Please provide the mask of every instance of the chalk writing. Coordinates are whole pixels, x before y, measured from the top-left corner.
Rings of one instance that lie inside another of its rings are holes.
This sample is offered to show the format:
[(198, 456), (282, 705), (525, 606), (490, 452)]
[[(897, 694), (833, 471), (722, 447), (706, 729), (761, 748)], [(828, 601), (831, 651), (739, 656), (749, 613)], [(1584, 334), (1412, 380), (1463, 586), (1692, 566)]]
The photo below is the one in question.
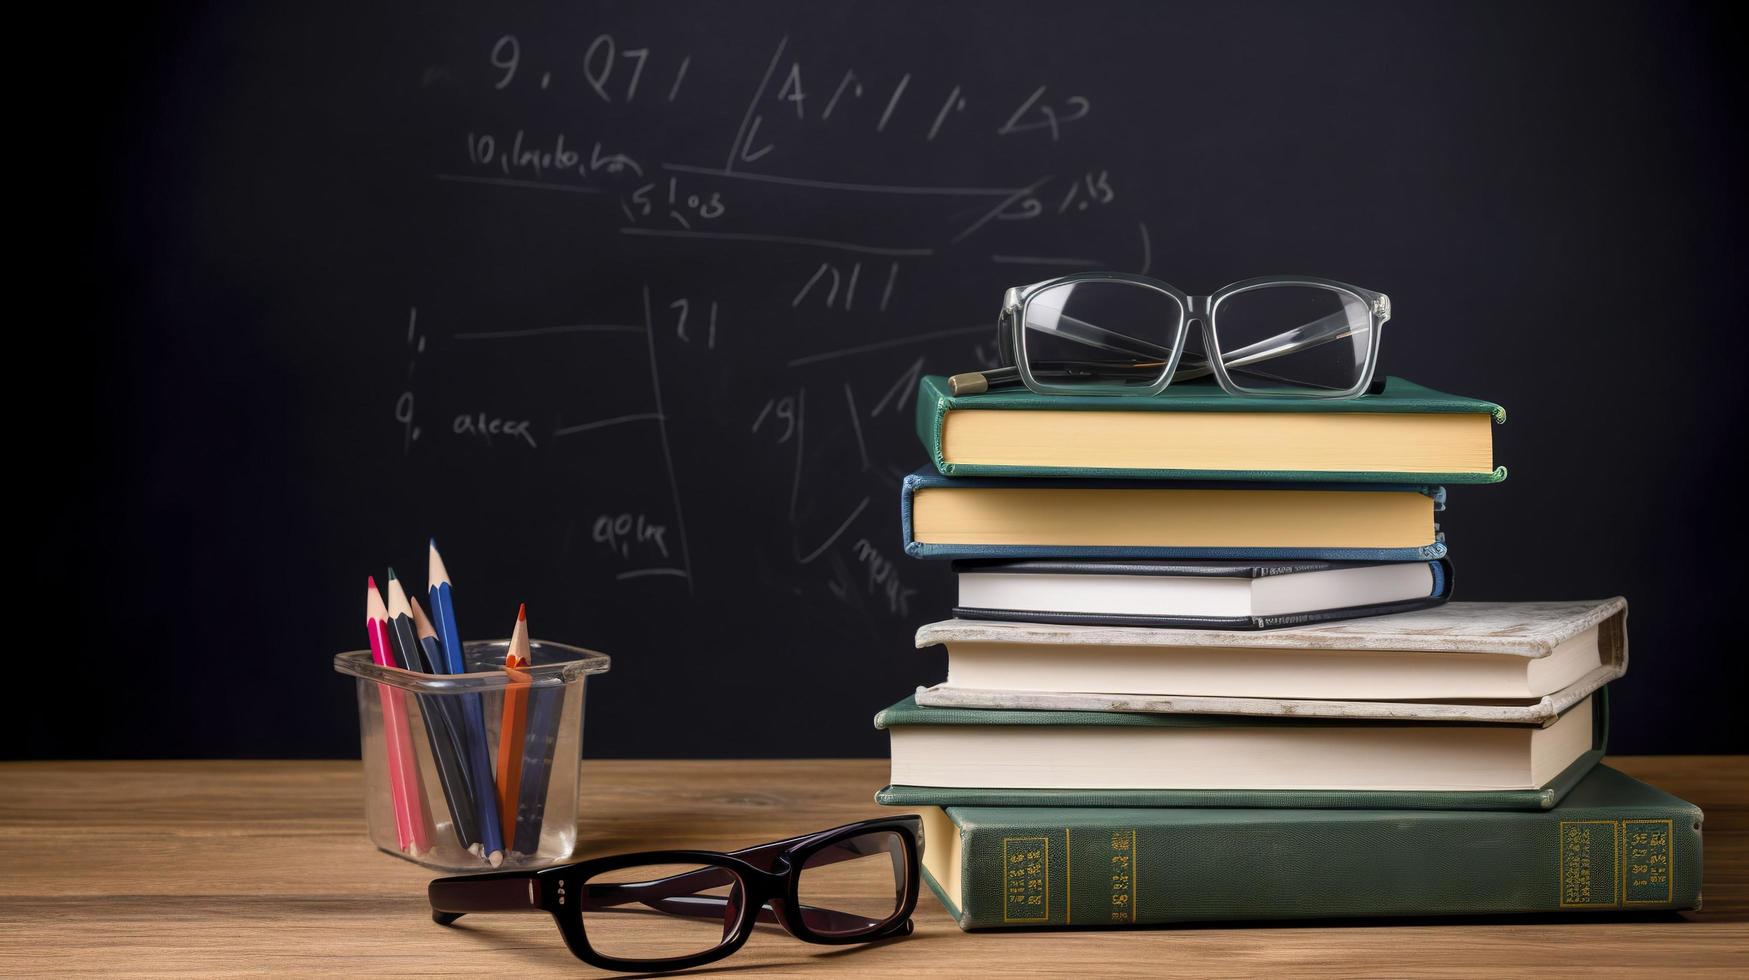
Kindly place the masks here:
[[(1025, 282), (1071, 270), (1154, 265), (1154, 246), (1121, 170), (1090, 137), (1106, 119), (1105, 95), (1063, 75), (1060, 59), (1011, 58), (995, 73), (911, 56), (908, 49), (837, 45), (817, 34), (771, 34), (739, 48), (716, 37), (693, 61), (700, 31), (652, 28), (652, 19), (598, 20), (581, 33), (518, 13), (515, 34), (490, 28), (469, 39), (459, 70), (434, 56), (421, 71), (419, 88), (454, 99), (432, 103), (431, 174), (455, 199), (459, 217), (491, 231), (526, 228), (559, 261), (518, 276), (484, 263), (478, 281), (502, 284), (507, 325), (493, 329), (494, 310), (470, 308), (433, 374), (415, 309), (408, 317), (404, 382), (394, 394), (392, 435), (403, 451), (463, 440), (593, 462), (592, 453), (638, 453), (625, 471), (665, 474), (670, 511), (615, 504), (585, 526), (615, 580), (692, 580), (681, 486), (711, 482), (722, 458), (695, 459), (701, 438), (723, 438), (723, 458), (740, 458), (751, 445), (794, 452), (787, 505), (773, 495), (765, 517), (788, 530), (793, 572), (826, 557), (832, 571), (790, 580), (899, 617), (911, 615), (917, 590), (903, 580), (904, 563), (876, 546), (886, 483), (916, 465), (914, 441), (895, 436), (894, 422), (913, 410), (920, 377), (996, 363), (987, 307), (956, 287), (968, 279)], [(539, 411), (492, 404), (489, 387), (470, 395), (467, 370), (501, 372), (516, 359), (568, 375)], [(642, 288), (642, 319), (631, 316), (640, 287), (613, 282), (628, 269), (646, 282), (667, 281), (658, 299)], [(1027, 874), (1026, 914), (1043, 914), (1045, 878)], [(514, 231), (479, 252), (522, 261)], [(1659, 886), (1649, 848), (1638, 883), (1648, 894)], [(816, 420), (808, 426), (806, 383), (816, 391)], [(479, 357), (454, 365), (456, 346)], [(725, 339), (735, 356), (713, 356)], [(809, 427), (827, 436), (807, 446)], [(536, 306), (558, 296), (563, 308)]]
[(466, 134), (467, 162), (473, 166), (495, 169), (506, 176), (520, 174), (540, 178), (557, 175), (588, 177), (600, 173), (611, 175), (626, 173), (642, 176), (643, 166), (626, 154), (605, 152), (602, 141), (594, 141), (587, 156), (575, 149), (577, 143), (562, 132), (544, 136), (531, 136), (525, 129), (516, 129), (503, 145), (495, 134), (470, 131)]
[(910, 600), (917, 590), (905, 586), (901, 581), (895, 564), (883, 555), (865, 538), (859, 538), (852, 547), (852, 553), (867, 571), (866, 588), (869, 594), (878, 594), (886, 599), (889, 612), (901, 617), (908, 617), (910, 613)]
[[(613, 34), (603, 33), (595, 36), (586, 48), (578, 66), (584, 87), (605, 103), (635, 102), (653, 50), (648, 47), (619, 49)], [(500, 73), (493, 83), (494, 90), (501, 91), (508, 89), (516, 82), (523, 68), (524, 49), (518, 35), (506, 34), (497, 38), (490, 47), (488, 58), (489, 64)], [(666, 89), (666, 102), (673, 103), (677, 98), (691, 62), (690, 55), (682, 53), (674, 70), (672, 81)], [(543, 91), (550, 89), (553, 81), (552, 70), (542, 70), (538, 76), (537, 87)]]
[(635, 223), (660, 212), (665, 212), (667, 218), (682, 228), (691, 229), (694, 221), (712, 221), (723, 216), (727, 210), (719, 191), (699, 192), (682, 192), (678, 178), (670, 177), (664, 185), (657, 182), (647, 183), (637, 188), (621, 201), (621, 209), (629, 221)]
[(776, 441), (780, 445), (789, 441), (795, 433), (797, 421), (795, 396), (786, 395), (768, 398), (749, 431), (757, 434), (768, 418), (774, 418), (776, 424), (781, 425), (783, 434)]
[[(694, 338), (687, 333), (687, 318), (692, 306), (688, 299), (682, 298), (669, 303), (669, 309), (676, 311), (675, 326), (674, 332), (677, 339), (684, 343), (693, 344)], [(706, 327), (703, 338), (705, 347), (714, 350), (716, 346), (718, 311), (718, 303), (713, 299), (708, 305), (708, 313)]]
[(484, 412), (456, 415), (452, 424), (452, 432), (458, 435), (479, 436), (489, 445), (499, 436), (522, 440), (529, 448), (539, 448), (529, 428), (532, 423), (528, 420), (512, 420), (489, 416)]
[(623, 558), (631, 558), (634, 548), (647, 548), (663, 559), (669, 556), (666, 525), (655, 523), (642, 513), (620, 513), (598, 516), (592, 524), (591, 535), (593, 541)]
[(1046, 86), (1041, 85), (1031, 93), (997, 131), (998, 135), (1008, 135), (1038, 130), (1048, 130), (1053, 142), (1059, 141), (1061, 125), (1084, 119), (1091, 110), (1091, 102), (1083, 96), (1071, 96), (1061, 104), (1064, 110), (1061, 114), (1051, 103), (1041, 101), (1047, 90)]
[(425, 338), (417, 331), (418, 307), (410, 307), (406, 335), (406, 345), (408, 349), (408, 357), (406, 369), (406, 386), (397, 397), (394, 409), (394, 418), (402, 426), (402, 444), (403, 454), (409, 453), (413, 444), (422, 433), (414, 421), (415, 397), (412, 387), (412, 380), (419, 356), (425, 351)]

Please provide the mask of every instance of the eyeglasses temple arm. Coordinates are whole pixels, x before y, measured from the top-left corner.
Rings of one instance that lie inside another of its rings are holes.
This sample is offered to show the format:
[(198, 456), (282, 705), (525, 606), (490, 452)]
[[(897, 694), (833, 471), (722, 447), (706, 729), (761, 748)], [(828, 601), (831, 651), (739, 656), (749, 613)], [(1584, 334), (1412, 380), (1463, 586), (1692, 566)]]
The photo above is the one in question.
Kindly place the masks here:
[(1339, 311), (1233, 351), (1222, 353), (1222, 364), (1229, 368), (1241, 367), (1294, 353), (1351, 336), (1358, 332), (1345, 311)]
[(534, 872), (491, 872), (477, 875), (452, 876), (433, 880), (428, 884), (428, 900), (431, 907), (433, 920), (442, 925), (451, 924), (462, 915), (473, 912), (536, 912), (545, 910), (541, 903), (542, 885)]
[[(796, 844), (819, 835), (803, 835), (797, 837), (753, 846), (727, 853), (731, 856), (771, 871), (775, 859)], [(855, 845), (866, 842), (866, 838), (852, 837), (816, 852), (809, 859), (818, 863), (834, 863), (878, 851), (861, 852), (855, 849)], [(654, 880), (646, 884), (685, 882), (713, 877), (714, 868), (701, 868), (696, 870)], [(704, 887), (714, 887), (714, 883), (691, 887), (686, 891), (696, 891)], [(825, 861), (818, 860), (822, 856), (827, 856)]]
[[(727, 873), (718, 868), (707, 867), (648, 881), (618, 885), (591, 886), (590, 893), (593, 897), (597, 888), (635, 888), (641, 896), (660, 898), (690, 894), (727, 883)], [(817, 865), (835, 863), (880, 852), (881, 849), (863, 851), (857, 846), (866, 842), (868, 838), (849, 838), (810, 854), (809, 861)], [(775, 857), (806, 837), (798, 837), (730, 852), (732, 856), (769, 869)], [(624, 897), (623, 901), (644, 901), (644, 898)]]
[[(585, 885), (582, 902), (584, 911), (604, 911), (632, 904), (639, 904), (654, 910), (669, 914), (711, 918), (722, 918), (731, 898), (723, 896), (693, 895), (672, 886), (673, 879), (661, 879), (657, 881)], [(768, 904), (759, 909), (756, 918), (759, 922), (773, 924), (780, 921)], [(725, 882), (699, 884), (699, 887), (717, 887)]]
[[(732, 898), (723, 896), (695, 895), (688, 893), (699, 888), (717, 887), (733, 879), (720, 874), (717, 881), (681, 881), (696, 876), (709, 876), (713, 868), (646, 882), (589, 885), (584, 888), (583, 908), (588, 911), (602, 911), (634, 903), (668, 914), (721, 919)], [(880, 920), (813, 906), (801, 905), (797, 909), (812, 928), (832, 932), (848, 932), (869, 929), (879, 924)], [(769, 905), (762, 905), (756, 914), (756, 922), (776, 925), (782, 921)]]
[(1170, 359), (1172, 350), (1132, 336), (1119, 333), (1059, 311), (1051, 326), (1029, 321), (1026, 328), (1037, 332), (1058, 334), (1072, 341), (1089, 347), (1143, 357), (1165, 360)]

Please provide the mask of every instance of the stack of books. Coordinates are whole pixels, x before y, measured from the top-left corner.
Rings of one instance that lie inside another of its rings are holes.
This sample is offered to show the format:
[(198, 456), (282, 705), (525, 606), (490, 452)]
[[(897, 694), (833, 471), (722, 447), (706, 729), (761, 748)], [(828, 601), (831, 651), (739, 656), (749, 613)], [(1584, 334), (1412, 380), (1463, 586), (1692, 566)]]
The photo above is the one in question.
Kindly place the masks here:
[(891, 734), (892, 777), (876, 800), (925, 813), (925, 879), (962, 927), (1146, 925), (1177, 921), (1680, 909), (1698, 907), (1701, 860), (1699, 809), (1601, 764), (1607, 729), (1607, 685), (1627, 669), (1626, 601), (1449, 603), (1453, 574), (1437, 522), (1447, 485), (1497, 483), (1491, 428), (1506, 416), (1498, 406), (1389, 379), (1382, 393), (1348, 401), (1239, 398), (1195, 384), (1140, 398), (1045, 396), (1015, 390), (954, 397), (942, 377), (922, 379), (916, 424), (934, 463), (906, 479), (901, 493), (905, 548), (912, 557), (955, 560), (960, 586), (955, 618), (921, 627), (916, 645), (947, 648), (947, 679), (881, 712), (874, 723)]

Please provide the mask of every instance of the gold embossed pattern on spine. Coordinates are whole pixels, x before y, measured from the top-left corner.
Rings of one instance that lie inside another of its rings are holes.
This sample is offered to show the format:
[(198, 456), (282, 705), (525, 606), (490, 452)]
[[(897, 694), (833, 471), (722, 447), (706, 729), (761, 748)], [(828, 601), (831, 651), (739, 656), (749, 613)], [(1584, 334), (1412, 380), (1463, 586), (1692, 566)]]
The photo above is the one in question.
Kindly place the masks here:
[(1135, 893), (1136, 873), (1136, 833), (1134, 829), (1112, 831), (1110, 837), (1109, 872), (1110, 898), (1110, 921), (1114, 923), (1133, 924), (1137, 921)]
[(1003, 839), (1003, 919), (1004, 923), (1047, 923), (1050, 915), (1049, 892), (1048, 837), (1009, 837)]
[(1618, 903), (1619, 861), (1619, 822), (1607, 820), (1560, 821), (1558, 829), (1560, 908), (1615, 907)]
[(1672, 901), (1675, 875), (1672, 854), (1673, 821), (1668, 819), (1636, 819), (1622, 821), (1624, 904), (1666, 904)]

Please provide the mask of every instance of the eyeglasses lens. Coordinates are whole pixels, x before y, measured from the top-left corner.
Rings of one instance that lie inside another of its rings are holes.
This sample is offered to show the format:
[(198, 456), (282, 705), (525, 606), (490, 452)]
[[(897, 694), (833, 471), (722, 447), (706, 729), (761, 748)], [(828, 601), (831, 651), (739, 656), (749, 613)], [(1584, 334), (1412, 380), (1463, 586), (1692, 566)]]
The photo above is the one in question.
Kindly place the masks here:
[(1254, 391), (1345, 391), (1360, 383), (1372, 341), (1370, 304), (1354, 293), (1325, 287), (1287, 284), (1253, 288), (1222, 299), (1214, 310), (1214, 324), (1223, 364), (1235, 386)]
[(1176, 297), (1149, 286), (1117, 281), (1091, 281), (1059, 284), (1034, 294), (1025, 305), (1021, 340), (1028, 365), (1039, 380), (1050, 385), (1098, 384), (1108, 386), (1147, 387), (1162, 379), (1183, 322), (1183, 311)]
[(583, 932), (591, 948), (605, 957), (633, 960), (656, 960), (688, 957), (716, 948), (736, 932), (742, 913), (743, 888), (739, 876), (729, 869), (698, 864), (636, 866), (597, 873), (583, 884), (580, 904)]
[(849, 936), (873, 932), (890, 923), (900, 910), (909, 866), (902, 836), (892, 831), (875, 831), (842, 840), (812, 853), (804, 861), (796, 883), (803, 922), (818, 935)]

